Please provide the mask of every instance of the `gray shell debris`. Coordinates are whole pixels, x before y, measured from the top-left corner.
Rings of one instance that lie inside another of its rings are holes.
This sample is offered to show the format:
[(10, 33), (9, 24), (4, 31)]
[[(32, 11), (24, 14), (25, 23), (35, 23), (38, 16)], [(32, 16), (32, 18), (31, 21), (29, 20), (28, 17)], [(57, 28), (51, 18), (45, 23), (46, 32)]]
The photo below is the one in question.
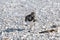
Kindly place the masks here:
[(5, 32), (10, 32), (19, 31), (19, 32), (24, 30), (26, 29), (21, 29), (17, 28), (19, 29), (8, 28), (3, 31)]

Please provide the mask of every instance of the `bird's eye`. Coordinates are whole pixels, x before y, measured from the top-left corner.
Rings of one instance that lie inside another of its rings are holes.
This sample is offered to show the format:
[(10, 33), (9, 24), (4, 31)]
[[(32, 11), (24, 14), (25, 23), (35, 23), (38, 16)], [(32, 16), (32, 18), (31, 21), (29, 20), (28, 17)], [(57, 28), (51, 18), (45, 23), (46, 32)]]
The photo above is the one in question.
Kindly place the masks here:
[(51, 28), (56, 28), (57, 26), (56, 25), (52, 25)]

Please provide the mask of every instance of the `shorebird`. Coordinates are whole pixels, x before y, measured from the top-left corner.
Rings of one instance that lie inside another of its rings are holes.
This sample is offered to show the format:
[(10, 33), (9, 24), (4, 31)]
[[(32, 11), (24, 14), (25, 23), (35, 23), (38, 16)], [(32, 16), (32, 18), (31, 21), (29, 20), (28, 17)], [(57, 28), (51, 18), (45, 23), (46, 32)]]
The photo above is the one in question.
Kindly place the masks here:
[(30, 12), (32, 13), (28, 15), (25, 17), (25, 22), (29, 21), (30, 23), (31, 21), (35, 22), (35, 13), (34, 12)]

